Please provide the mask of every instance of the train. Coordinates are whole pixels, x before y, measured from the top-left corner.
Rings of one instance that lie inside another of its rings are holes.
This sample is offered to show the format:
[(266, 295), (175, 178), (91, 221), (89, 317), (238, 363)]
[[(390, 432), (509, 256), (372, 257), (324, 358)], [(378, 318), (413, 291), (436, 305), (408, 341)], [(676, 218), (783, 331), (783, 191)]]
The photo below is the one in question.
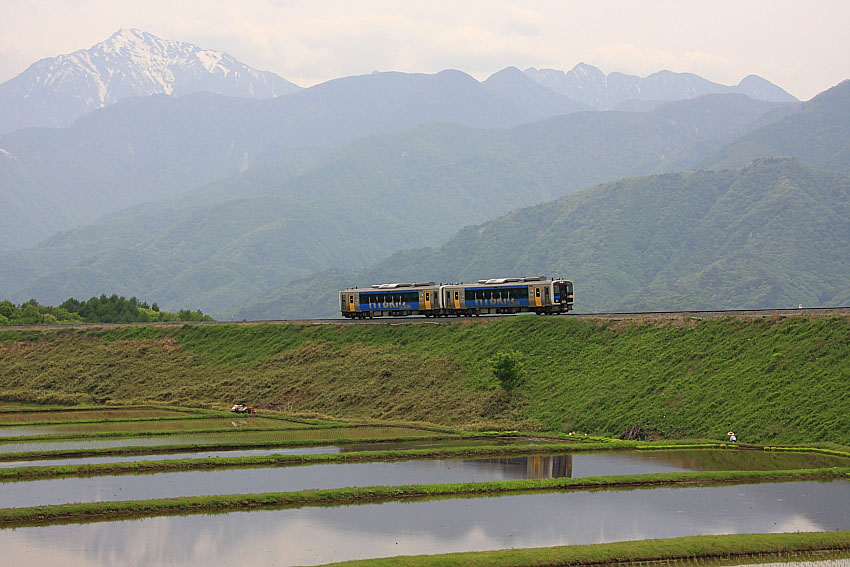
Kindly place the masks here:
[(573, 309), (574, 295), (573, 282), (567, 279), (538, 277), (506, 277), (478, 281), (474, 284), (455, 283), (451, 284), (438, 284), (434, 282), (374, 284), (367, 288), (350, 288), (339, 291), (341, 316), (351, 319), (362, 319), (378, 317), (400, 317), (404, 316), (451, 317), (527, 313), (533, 312), (542, 315), (552, 315), (566, 313)]

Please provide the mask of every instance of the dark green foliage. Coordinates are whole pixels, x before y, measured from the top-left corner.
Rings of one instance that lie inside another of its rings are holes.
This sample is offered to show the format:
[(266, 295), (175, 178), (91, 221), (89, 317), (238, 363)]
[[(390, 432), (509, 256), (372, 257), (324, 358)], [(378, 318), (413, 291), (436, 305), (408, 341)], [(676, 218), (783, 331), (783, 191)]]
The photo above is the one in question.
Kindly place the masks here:
[(99, 297), (93, 297), (86, 301), (81, 302), (71, 298), (59, 306), (78, 314), (87, 322), (115, 323), (120, 322), (147, 322), (149, 318), (138, 308), (142, 305), (137, 298), (133, 297), (129, 299), (114, 294), (109, 297), (103, 294)]
[(504, 390), (509, 392), (522, 385), (525, 381), (525, 373), (523, 363), (523, 357), (522, 353), (515, 351), (499, 352), (487, 361), (494, 376)]
[(135, 296), (128, 299), (114, 294), (108, 297), (104, 293), (99, 297), (93, 297), (86, 301), (69, 298), (58, 307), (40, 305), (35, 299), (31, 299), (19, 307), (7, 300), (0, 302), (0, 325), (70, 324), (83, 322), (90, 323), (120, 323), (170, 321), (213, 321), (212, 317), (204, 314), (199, 310), (182, 309), (177, 313), (161, 312), (157, 309), (149, 309), (147, 302), (139, 301)]

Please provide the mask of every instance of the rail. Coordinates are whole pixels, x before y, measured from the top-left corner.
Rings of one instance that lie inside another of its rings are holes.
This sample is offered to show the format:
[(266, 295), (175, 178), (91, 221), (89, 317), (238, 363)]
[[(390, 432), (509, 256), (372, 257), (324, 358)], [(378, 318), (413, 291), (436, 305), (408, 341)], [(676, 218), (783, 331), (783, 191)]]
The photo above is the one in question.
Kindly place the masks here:
[[(156, 322), (46, 324), (6, 326), (0, 326), (0, 330), (66, 329), (71, 328), (110, 328), (130, 326), (144, 326), (171, 327), (187, 325), (226, 325), (289, 324), (317, 325), (322, 324), (349, 325), (374, 324), (443, 324), (455, 321), (467, 321), (471, 318), (448, 318), (436, 319), (413, 316), (407, 317), (385, 317), (370, 319), (354, 320), (342, 318), (336, 318), (224, 321), (190, 321)], [(715, 317), (741, 317), (792, 316), (804, 314), (819, 314), (850, 313), (850, 305), (836, 307), (819, 307), (780, 309), (746, 309), (622, 312), (570, 313), (562, 314), (556, 316), (568, 318), (619, 320), (631, 319), (672, 318), (688, 317), (697, 319)], [(506, 317), (529, 316), (534, 314), (523, 314), (519, 315), (485, 315), (472, 318), (483, 320)]]

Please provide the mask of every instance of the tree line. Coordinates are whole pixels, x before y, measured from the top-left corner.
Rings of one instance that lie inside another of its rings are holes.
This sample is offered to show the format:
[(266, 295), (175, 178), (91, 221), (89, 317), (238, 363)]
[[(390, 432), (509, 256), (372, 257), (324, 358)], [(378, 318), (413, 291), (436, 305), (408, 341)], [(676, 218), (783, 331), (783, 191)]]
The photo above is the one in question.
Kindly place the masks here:
[(0, 325), (64, 324), (83, 323), (116, 323), (178, 321), (210, 321), (214, 319), (198, 310), (182, 309), (175, 313), (160, 310), (157, 303), (149, 304), (134, 297), (128, 298), (114, 294), (108, 297), (104, 293), (99, 297), (93, 297), (86, 301), (69, 298), (57, 307), (39, 304), (34, 298), (19, 305), (7, 300), (0, 301)]

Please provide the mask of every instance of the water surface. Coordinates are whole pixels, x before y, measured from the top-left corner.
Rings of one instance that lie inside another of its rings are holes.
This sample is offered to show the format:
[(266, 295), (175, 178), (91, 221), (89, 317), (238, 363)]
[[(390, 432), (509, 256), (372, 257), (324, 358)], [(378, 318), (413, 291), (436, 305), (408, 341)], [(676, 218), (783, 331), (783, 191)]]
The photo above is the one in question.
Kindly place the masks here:
[[(437, 459), (385, 462), (322, 464), (280, 467), (261, 467), (199, 471), (170, 472), (139, 475), (116, 475), (0, 483), (0, 507), (16, 507), (83, 502), (164, 498), (170, 497), (293, 491), (361, 486), (480, 482), (520, 479), (628, 475), (699, 470), (710, 470), (716, 460), (705, 459), (709, 467), (699, 468), (691, 453), (708, 456), (710, 451), (673, 451), (641, 453), (596, 453), (478, 459)], [(737, 469), (724, 461), (727, 470), (746, 470), (749, 461), (743, 461)], [(812, 455), (789, 454), (797, 458), (800, 468), (812, 468), (800, 458)], [(730, 458), (736, 455), (746, 456), (743, 451), (728, 451)]]
[(44, 421), (91, 420), (108, 419), (114, 420), (125, 419), (138, 419), (158, 417), (183, 417), (190, 418), (200, 415), (194, 412), (171, 409), (142, 407), (144, 408), (109, 408), (87, 409), (64, 409), (44, 411), (0, 411), (0, 422), (13, 422), (22, 423)]
[(187, 414), (184, 419), (150, 420), (123, 422), (74, 423), (35, 426), (14, 426), (0, 427), (0, 437), (18, 437), (61, 434), (66, 435), (116, 432), (179, 431), (184, 430), (233, 429), (242, 427), (255, 428), (310, 427), (302, 423), (270, 418), (237, 416), (213, 418), (203, 417), (194, 417)]
[(812, 482), (585, 492), (556, 492), (481, 498), (389, 503), (342, 507), (310, 508), (177, 517), (159, 517), (127, 521), (0, 530), (0, 549), (9, 565), (61, 565), (65, 567), (112, 566), (142, 566), (231, 567), (235, 565), (313, 565), (335, 561), (401, 555), (601, 543), (625, 540), (720, 534), (850, 530), (850, 481), (835, 481), (826, 483)]
[[(32, 451), (75, 450), (90, 448), (108, 448), (130, 446), (152, 446), (186, 444), (207, 444), (249, 442), (326, 441), (324, 440), (349, 439), (393, 438), (426, 436), (432, 433), (419, 429), (396, 427), (349, 427), (310, 429), (306, 426), (302, 429), (255, 431), (242, 431), (237, 427), (231, 427), (231, 431), (197, 434), (182, 434), (178, 432), (146, 437), (124, 437), (116, 439), (42, 440), (0, 442), (0, 453)], [(23, 426), (9, 429), (23, 430)]]
[[(198, 444), (196, 450), (188, 449), (184, 452), (176, 453), (123, 456), (63, 457), (52, 459), (39, 459), (33, 460), (0, 462), (0, 468), (10, 468), (26, 466), (46, 466), (125, 462), (145, 460), (162, 460), (188, 458), (259, 456), (277, 454), (308, 454), (365, 451), (400, 450), (428, 448), (441, 448), (461, 446), (492, 445), (503, 445), (529, 442), (513, 438), (503, 440), (499, 439), (475, 440), (427, 440), (399, 442), (380, 442), (334, 445), (325, 445), (313, 447), (288, 448), (233, 449), (214, 451), (203, 451), (203, 444)], [(119, 444), (114, 447), (126, 447)], [(73, 444), (72, 449), (78, 448)], [(99, 443), (97, 447), (104, 447)]]

